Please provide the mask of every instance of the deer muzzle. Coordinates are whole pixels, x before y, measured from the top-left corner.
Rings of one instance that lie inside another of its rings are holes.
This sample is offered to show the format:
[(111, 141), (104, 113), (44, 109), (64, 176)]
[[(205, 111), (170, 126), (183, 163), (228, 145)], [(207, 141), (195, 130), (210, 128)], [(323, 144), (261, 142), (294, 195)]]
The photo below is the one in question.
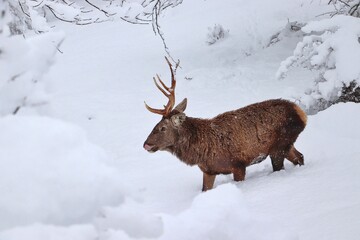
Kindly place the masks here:
[(159, 149), (154, 145), (152, 145), (145, 142), (143, 146), (145, 150), (152, 153), (157, 151)]

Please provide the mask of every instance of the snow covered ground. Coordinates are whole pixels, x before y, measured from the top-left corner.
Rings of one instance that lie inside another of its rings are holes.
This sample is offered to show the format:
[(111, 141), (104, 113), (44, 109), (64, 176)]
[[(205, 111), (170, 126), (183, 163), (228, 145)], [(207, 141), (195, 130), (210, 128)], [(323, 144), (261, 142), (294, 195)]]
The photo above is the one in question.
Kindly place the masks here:
[[(122, 22), (109, 22), (85, 26), (75, 26), (57, 22), (56, 29), (64, 32), (66, 37), (55, 63), (46, 77), (49, 81), (50, 103), (40, 111), (47, 116), (30, 116), (26, 111), (0, 119), (0, 157), (1, 161), (0, 188), (0, 240), (38, 240), (57, 239), (61, 240), (174, 239), (253, 239), (322, 240), (357, 239), (360, 234), (360, 122), (360, 107), (355, 104), (339, 104), (308, 118), (308, 125), (297, 141), (295, 146), (305, 155), (305, 165), (299, 168), (286, 163), (286, 170), (273, 173), (269, 160), (248, 168), (245, 182), (233, 183), (231, 176), (218, 176), (213, 190), (201, 194), (202, 175), (199, 169), (186, 166), (168, 153), (148, 154), (142, 147), (144, 141), (160, 117), (147, 111), (144, 106), (144, 99), (150, 106), (159, 107), (166, 101), (153, 84), (152, 77), (158, 72), (164, 81), (170, 80), (161, 41), (155, 36), (150, 26), (133, 25)], [(187, 115), (195, 117), (213, 117), (219, 113), (270, 98), (292, 99), (305, 91), (312, 83), (312, 73), (296, 69), (283, 80), (276, 80), (275, 75), (282, 61), (290, 56), (301, 36), (295, 33), (283, 34), (280, 42), (267, 47), (271, 36), (285, 27), (288, 21), (308, 22), (327, 10), (327, 1), (262, 1), (198, 0), (187, 1), (175, 8), (168, 10), (160, 22), (172, 55), (182, 62), (177, 74), (177, 102), (188, 97)], [(228, 37), (212, 45), (206, 44), (208, 28), (220, 23), (229, 32)]]

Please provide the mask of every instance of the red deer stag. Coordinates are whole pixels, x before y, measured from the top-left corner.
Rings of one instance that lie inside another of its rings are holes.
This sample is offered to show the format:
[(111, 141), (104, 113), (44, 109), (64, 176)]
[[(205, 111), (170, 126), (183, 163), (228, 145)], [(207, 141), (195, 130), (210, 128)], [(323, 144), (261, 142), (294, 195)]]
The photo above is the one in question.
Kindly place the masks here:
[(154, 109), (145, 104), (149, 111), (163, 116), (161, 120), (154, 128), (146, 140), (143, 146), (148, 152), (155, 152), (159, 150), (165, 150), (177, 156), (180, 160), (189, 165), (197, 165), (203, 173), (203, 192), (212, 188), (217, 174), (233, 174), (234, 181), (244, 181), (246, 166), (261, 162), (269, 155), (271, 159), (273, 170), (278, 171), (284, 168), (284, 157), (295, 165), (304, 165), (303, 155), (294, 147), (294, 142), (306, 126), (307, 116), (295, 103), (279, 99), (260, 102), (236, 110), (223, 113), (211, 119), (202, 119), (189, 117), (184, 114), (187, 103), (186, 98), (174, 108), (175, 100), (175, 89), (176, 83), (174, 70), (170, 62), (166, 59), (171, 71), (171, 87), (166, 87), (157, 74), (157, 79), (162, 87), (154, 80), (156, 86), (169, 100), (164, 109)]

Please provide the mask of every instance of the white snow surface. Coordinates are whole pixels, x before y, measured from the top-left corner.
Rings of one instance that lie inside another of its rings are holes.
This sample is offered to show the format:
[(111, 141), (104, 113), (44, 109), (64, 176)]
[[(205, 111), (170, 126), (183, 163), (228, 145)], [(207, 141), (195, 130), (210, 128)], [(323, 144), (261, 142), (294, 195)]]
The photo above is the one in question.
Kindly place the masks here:
[[(245, 182), (233, 182), (231, 175), (217, 177), (214, 190), (201, 193), (202, 175), (198, 168), (186, 166), (169, 153), (163, 152), (149, 154), (142, 147), (144, 140), (161, 117), (146, 111), (143, 101), (154, 107), (162, 106), (166, 100), (153, 84), (152, 78), (157, 72), (167, 84), (170, 76), (165, 60), (162, 43), (152, 32), (151, 26), (133, 25), (121, 21), (83, 26), (75, 26), (55, 21), (56, 28), (65, 32), (66, 37), (56, 61), (45, 76), (51, 98), (42, 116), (32, 116), (21, 108), (17, 116), (8, 116), (0, 118), (0, 240), (58, 240), (197, 239), (237, 239), (336, 240), (340, 239), (355, 240), (360, 236), (360, 149), (360, 106), (351, 103), (335, 105), (324, 111), (309, 117), (307, 126), (294, 145), (305, 155), (305, 165), (297, 168), (286, 162), (284, 171), (273, 173), (269, 159), (248, 168)], [(295, 34), (284, 36), (280, 42), (267, 47), (272, 35), (284, 28), (289, 20), (308, 22), (328, 9), (327, 1), (299, 0), (295, 1), (281, 0), (272, 1), (189, 0), (175, 8), (169, 9), (160, 20), (171, 53), (182, 62), (177, 74), (176, 102), (188, 97), (188, 106), (186, 112), (189, 116), (206, 118), (256, 102), (271, 98), (291, 99), (312, 84), (309, 73), (300, 69), (289, 74), (286, 81), (279, 81), (274, 78), (282, 60), (291, 54), (300, 38)], [(206, 42), (208, 29), (218, 23), (230, 31), (227, 37), (209, 46)]]
[(106, 204), (115, 204), (122, 200), (122, 189), (118, 171), (104, 164), (108, 155), (103, 150), (88, 142), (84, 131), (76, 126), (57, 120), (45, 117), (29, 116), (8, 116), (0, 119), (0, 128), (2, 133), (0, 137), (0, 156), (1, 162), (0, 187), (2, 196), (0, 200), (0, 229), (4, 229), (38, 222), (44, 222), (64, 225), (83, 222), (97, 214), (97, 208)]

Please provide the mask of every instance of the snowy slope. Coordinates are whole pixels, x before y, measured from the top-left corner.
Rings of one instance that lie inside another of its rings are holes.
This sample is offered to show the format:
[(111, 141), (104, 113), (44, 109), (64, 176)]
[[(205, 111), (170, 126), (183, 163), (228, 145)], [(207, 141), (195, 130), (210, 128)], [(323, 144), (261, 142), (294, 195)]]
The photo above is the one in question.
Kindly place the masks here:
[[(64, 151), (68, 148), (62, 143), (72, 140), (76, 144), (66, 160), (54, 157), (49, 165), (39, 162), (25, 164), (24, 179), (32, 179), (32, 174), (41, 174), (30, 182), (40, 192), (31, 198), (36, 207), (13, 203), (5, 206), (11, 210), (22, 207), (24, 211), (0, 216), (0, 240), (81, 239), (87, 240), (138, 239), (282, 239), (358, 239), (360, 220), (360, 161), (360, 127), (359, 123), (360, 109), (356, 104), (339, 104), (309, 118), (308, 125), (295, 144), (305, 156), (305, 166), (295, 167), (286, 163), (286, 170), (272, 174), (270, 161), (249, 167), (245, 182), (233, 183), (231, 176), (219, 176), (215, 183), (215, 189), (201, 194), (202, 175), (199, 169), (186, 166), (168, 153), (149, 154), (142, 149), (143, 142), (160, 117), (150, 113), (144, 108), (144, 99), (151, 106), (160, 107), (165, 101), (152, 82), (154, 74), (159, 73), (165, 82), (170, 78), (160, 40), (154, 35), (150, 26), (132, 25), (121, 22), (107, 22), (101, 24), (78, 27), (56, 22), (56, 28), (64, 31), (67, 36), (56, 62), (47, 76), (50, 81), (48, 88), (53, 97), (46, 111), (47, 115), (62, 120), (49, 123), (48, 128), (70, 129), (68, 138), (64, 138), (51, 131), (41, 136), (43, 147), (48, 148), (49, 139), (59, 139), (54, 144)], [(300, 37), (290, 34), (276, 44), (266, 47), (272, 35), (284, 28), (288, 20), (305, 22), (326, 11), (328, 2), (279, 0), (266, 3), (262, 1), (202, 1), (186, 1), (176, 8), (168, 10), (160, 22), (172, 54), (182, 62), (177, 75), (177, 103), (187, 96), (189, 101), (186, 114), (196, 117), (212, 117), (219, 113), (269, 98), (284, 98), (291, 99), (312, 84), (307, 73), (299, 70), (280, 82), (274, 78), (281, 61), (290, 55)], [(229, 37), (211, 46), (206, 44), (208, 28), (220, 23), (229, 33)], [(26, 196), (22, 181), (13, 180), (14, 194), (6, 196), (9, 200)], [(52, 186), (42, 174), (47, 171), (50, 175), (58, 173), (53, 179), (57, 184), (60, 197), (52, 196)], [(34, 123), (41, 125), (41, 119), (29, 121), (20, 116), (25, 125), (23, 132), (34, 133)], [(12, 135), (15, 128), (2, 120), (0, 128), (8, 129), (2, 139)], [(66, 191), (66, 183), (74, 186), (76, 194)], [(101, 163), (91, 158), (91, 152), (100, 155)], [(62, 121), (70, 122), (84, 129), (87, 136), (77, 128)], [(40, 208), (50, 201), (54, 204), (46, 208)], [(50, 165), (59, 162), (59, 171)], [(37, 164), (42, 171), (38, 172), (31, 164)], [(5, 173), (3, 182), (12, 180)], [(75, 212), (72, 206), (78, 206), (80, 210)], [(79, 151), (85, 159), (77, 158)], [(42, 159), (53, 154), (48, 152)], [(10, 173), (18, 171), (14, 167)], [(99, 145), (103, 150), (92, 145)]]

